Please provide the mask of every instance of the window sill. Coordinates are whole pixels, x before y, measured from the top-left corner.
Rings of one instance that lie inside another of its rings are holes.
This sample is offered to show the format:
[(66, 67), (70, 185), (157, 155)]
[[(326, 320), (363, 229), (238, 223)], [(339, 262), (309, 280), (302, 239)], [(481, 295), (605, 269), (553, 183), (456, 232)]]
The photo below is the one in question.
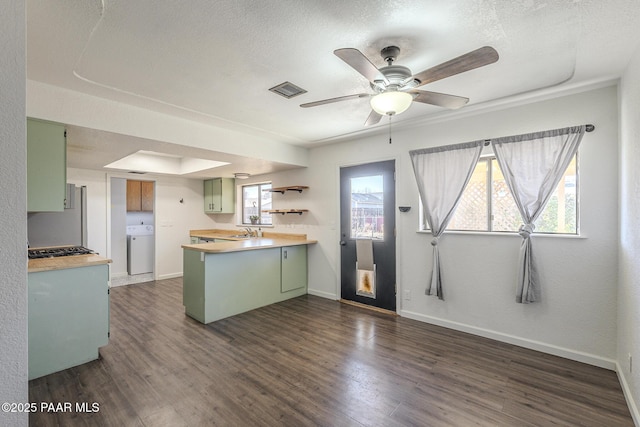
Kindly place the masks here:
[[(444, 234), (463, 235), (490, 236), (512, 237), (516, 237), (520, 238), (520, 235), (516, 232), (491, 232), (469, 231), (445, 231)], [(573, 239), (585, 239), (588, 237), (583, 234), (582, 235), (566, 234), (537, 233), (536, 233), (535, 232), (531, 235), (535, 238), (550, 238)], [(424, 234), (431, 235), (431, 232), (427, 230), (417, 230), (416, 232), (419, 234)]]

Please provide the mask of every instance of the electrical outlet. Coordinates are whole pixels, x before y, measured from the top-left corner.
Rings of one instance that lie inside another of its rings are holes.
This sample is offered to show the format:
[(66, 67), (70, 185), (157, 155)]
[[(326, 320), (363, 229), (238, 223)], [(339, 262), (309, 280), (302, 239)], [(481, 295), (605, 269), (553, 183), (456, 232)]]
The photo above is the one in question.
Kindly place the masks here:
[(404, 290), (404, 299), (407, 300), (411, 300), (411, 290)]
[(629, 370), (630, 374), (632, 371), (632, 357), (631, 353), (628, 353)]

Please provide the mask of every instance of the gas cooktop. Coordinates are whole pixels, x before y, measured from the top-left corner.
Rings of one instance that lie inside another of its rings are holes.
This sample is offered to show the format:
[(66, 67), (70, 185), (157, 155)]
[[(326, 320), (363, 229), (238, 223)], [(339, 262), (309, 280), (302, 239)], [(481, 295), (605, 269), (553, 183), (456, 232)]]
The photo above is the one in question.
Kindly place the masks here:
[(96, 252), (81, 246), (68, 246), (66, 247), (43, 248), (41, 249), (28, 249), (28, 255), (29, 259), (48, 258), (58, 257), (65, 256), (70, 256), (92, 254)]

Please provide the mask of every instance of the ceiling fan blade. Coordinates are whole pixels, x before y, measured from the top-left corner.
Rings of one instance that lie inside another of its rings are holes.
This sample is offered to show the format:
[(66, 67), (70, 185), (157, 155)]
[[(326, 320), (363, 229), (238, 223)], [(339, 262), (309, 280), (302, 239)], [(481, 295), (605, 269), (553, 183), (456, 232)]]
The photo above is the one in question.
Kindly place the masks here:
[(365, 56), (358, 50), (353, 48), (336, 49), (333, 53), (366, 78), (372, 83), (376, 81), (382, 81), (386, 84), (390, 84), (388, 80), (383, 74), (379, 72), (378, 68)]
[(313, 107), (326, 104), (338, 102), (352, 99), (363, 98), (367, 98), (373, 95), (369, 94), (363, 93), (361, 94), (357, 94), (349, 95), (338, 97), (326, 99), (318, 101), (301, 104), (300, 107), (304, 108)]
[(475, 69), (498, 61), (499, 56), (496, 50), (489, 46), (485, 46), (433, 67), (414, 75), (414, 79), (419, 80), (419, 86), (449, 77), (461, 73)]
[(467, 104), (469, 100), (468, 98), (452, 95), (428, 91), (413, 90), (408, 92), (414, 96), (413, 102), (414, 101), (442, 107), (452, 109), (460, 108)]
[(366, 120), (364, 126), (368, 126), (376, 124), (381, 120), (382, 116), (374, 110), (371, 110), (371, 112)]

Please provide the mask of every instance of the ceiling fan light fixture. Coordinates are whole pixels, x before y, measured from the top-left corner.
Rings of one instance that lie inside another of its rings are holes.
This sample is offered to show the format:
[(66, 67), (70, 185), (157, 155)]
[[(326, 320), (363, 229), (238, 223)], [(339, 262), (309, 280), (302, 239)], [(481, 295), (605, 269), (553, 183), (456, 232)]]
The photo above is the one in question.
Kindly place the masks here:
[(388, 91), (376, 95), (370, 99), (370, 103), (373, 110), (382, 115), (395, 115), (400, 114), (408, 109), (413, 100), (413, 96), (410, 93), (397, 91)]

